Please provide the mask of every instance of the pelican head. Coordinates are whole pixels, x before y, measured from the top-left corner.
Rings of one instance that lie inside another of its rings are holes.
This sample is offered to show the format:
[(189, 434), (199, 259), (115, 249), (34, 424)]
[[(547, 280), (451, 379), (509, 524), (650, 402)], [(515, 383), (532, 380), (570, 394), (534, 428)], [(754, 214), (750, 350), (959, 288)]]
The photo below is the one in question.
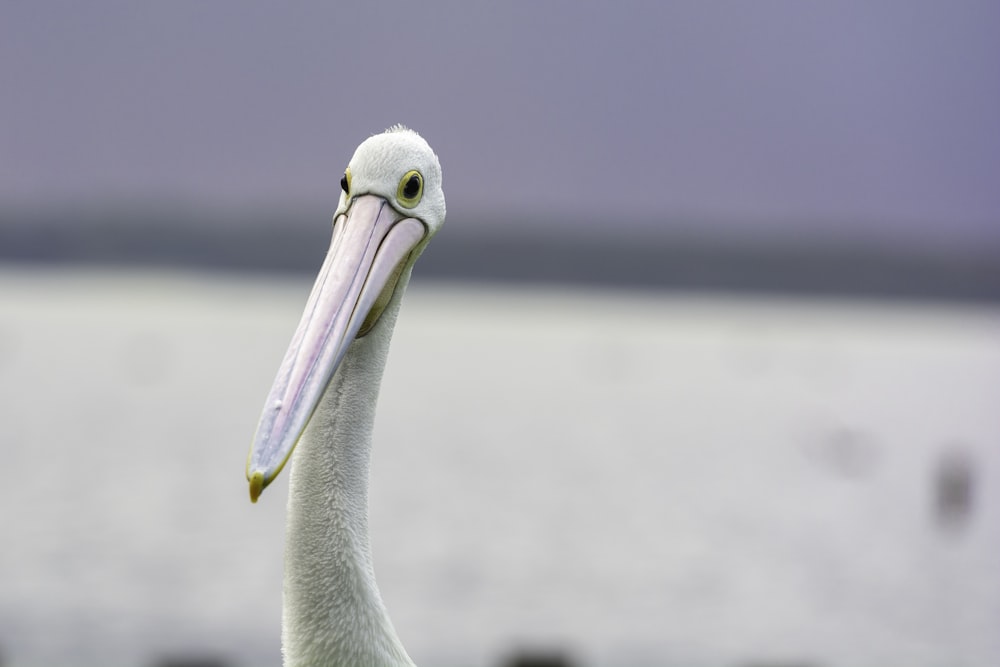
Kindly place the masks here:
[(414, 261), (445, 220), (445, 204), (439, 160), (425, 140), (415, 132), (399, 125), (365, 140), (355, 152), (341, 180), (341, 194), (334, 218), (332, 242), (300, 321), (265, 404), (246, 466), (251, 498), (254, 503), (264, 488), (280, 473), (311, 418), (327, 386), (352, 342), (378, 330), (382, 313), (404, 288)]

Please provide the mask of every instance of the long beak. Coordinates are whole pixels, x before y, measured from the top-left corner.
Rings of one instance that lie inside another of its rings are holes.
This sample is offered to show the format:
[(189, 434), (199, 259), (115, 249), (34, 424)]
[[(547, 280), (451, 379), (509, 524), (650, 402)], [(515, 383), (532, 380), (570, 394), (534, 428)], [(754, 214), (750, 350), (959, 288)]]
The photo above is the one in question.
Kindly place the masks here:
[(426, 235), (426, 228), (419, 219), (402, 217), (381, 197), (367, 195), (356, 198), (346, 213), (336, 219), (330, 248), (313, 288), (302, 317), (266, 401), (248, 458), (247, 469), (251, 500), (255, 502), (265, 487), (278, 475), (290, 456), (352, 341), (373, 326), (391, 297), (402, 268), (410, 255)]

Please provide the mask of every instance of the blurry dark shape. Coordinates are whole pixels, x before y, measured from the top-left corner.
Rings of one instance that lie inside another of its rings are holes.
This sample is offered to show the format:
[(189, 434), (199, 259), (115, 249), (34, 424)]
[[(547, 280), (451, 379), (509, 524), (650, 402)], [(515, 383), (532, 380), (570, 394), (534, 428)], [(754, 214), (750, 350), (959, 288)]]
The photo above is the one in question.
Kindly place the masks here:
[(152, 332), (134, 332), (124, 342), (120, 350), (122, 364), (127, 378), (136, 384), (145, 385), (152, 385), (163, 381), (167, 374), (171, 359), (170, 346), (164, 337)]
[(153, 667), (231, 667), (232, 663), (218, 656), (202, 655), (191, 654), (193, 655), (179, 655), (163, 657), (153, 662)]
[(878, 445), (874, 438), (862, 430), (849, 427), (839, 427), (829, 432), (810, 449), (810, 454), (823, 466), (841, 476), (851, 478), (859, 478), (870, 473), (877, 464), (879, 455)]
[(501, 663), (503, 667), (572, 667), (575, 663), (563, 652), (553, 649), (518, 649), (513, 652)]
[[(430, 245), (421, 263), (420, 278), (524, 284), (570, 284), (754, 293), (800, 294), (815, 297), (848, 295), (874, 298), (1000, 302), (1000, 263), (992, 246), (960, 252), (944, 248), (885, 247), (823, 242), (746, 243), (705, 236), (676, 235), (654, 238), (569, 236), (550, 233), (475, 234), (458, 232)], [(330, 240), (330, 210), (277, 208), (254, 212), (147, 205), (110, 205), (89, 208), (20, 210), (0, 208), (0, 260), (151, 267), (160, 266), (239, 271), (272, 271), (312, 275)], [(488, 220), (482, 227), (505, 228)], [(532, 228), (523, 221), (517, 228)]]
[(937, 523), (941, 529), (954, 532), (962, 530), (967, 524), (974, 508), (974, 498), (976, 482), (974, 463), (970, 454), (964, 448), (954, 447), (944, 453), (937, 463), (934, 472), (934, 510)]

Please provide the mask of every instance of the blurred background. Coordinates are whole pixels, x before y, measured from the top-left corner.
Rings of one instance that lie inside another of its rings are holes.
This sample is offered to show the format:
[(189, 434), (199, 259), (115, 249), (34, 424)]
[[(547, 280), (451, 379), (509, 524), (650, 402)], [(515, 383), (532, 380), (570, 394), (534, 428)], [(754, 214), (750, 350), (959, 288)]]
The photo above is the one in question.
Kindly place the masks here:
[(6, 3), (0, 11), (0, 418), (5, 474), (0, 490), (0, 665), (278, 665), (286, 476), (251, 506), (243, 466), (261, 406), (325, 252), (342, 172), (359, 141), (400, 121), (420, 131), (442, 158), (448, 222), (418, 263), (397, 329), (378, 407), (371, 488), (372, 540), (380, 587), (402, 641), (420, 665), (996, 665), (1000, 658), (1000, 6), (992, 2), (452, 3), (97, 2)]

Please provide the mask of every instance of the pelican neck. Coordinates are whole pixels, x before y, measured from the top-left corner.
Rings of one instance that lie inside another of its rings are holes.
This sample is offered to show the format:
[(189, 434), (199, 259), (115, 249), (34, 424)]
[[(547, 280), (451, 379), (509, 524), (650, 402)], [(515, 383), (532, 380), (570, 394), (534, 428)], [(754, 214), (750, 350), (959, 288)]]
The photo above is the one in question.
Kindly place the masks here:
[(368, 531), (368, 488), (372, 434), (379, 387), (402, 294), (410, 277), (406, 270), (378, 323), (367, 335), (352, 342), (324, 394), (292, 457), (286, 536), (283, 620), (283, 641), (286, 666), (314, 665), (335, 666), (413, 666), (394, 630), (376, 584)]

